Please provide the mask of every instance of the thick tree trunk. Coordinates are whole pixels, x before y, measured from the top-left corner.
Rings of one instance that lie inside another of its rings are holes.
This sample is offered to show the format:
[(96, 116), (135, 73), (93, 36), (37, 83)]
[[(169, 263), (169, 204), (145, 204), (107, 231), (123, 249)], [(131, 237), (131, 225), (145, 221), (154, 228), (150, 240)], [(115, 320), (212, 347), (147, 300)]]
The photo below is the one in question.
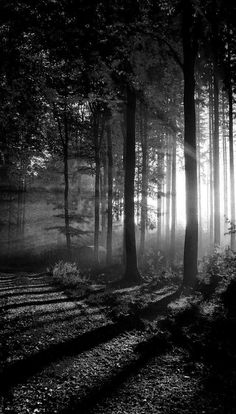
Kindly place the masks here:
[(217, 69), (218, 68), (214, 67), (214, 119), (213, 142), (213, 148), (214, 170), (214, 245), (220, 245), (220, 183), (219, 148), (219, 82), (217, 73)]
[(67, 249), (70, 255), (71, 245), (70, 229), (69, 208), (69, 178), (68, 157), (68, 153), (69, 137), (68, 133), (67, 118), (65, 113), (64, 118), (64, 129), (65, 133), (64, 146), (63, 156), (64, 166), (64, 181), (65, 185), (64, 190), (64, 202), (65, 224), (65, 230)]
[(195, 284), (197, 272), (198, 244), (198, 226), (197, 197), (197, 165), (196, 142), (196, 130), (195, 107), (194, 92), (195, 94), (195, 79), (194, 72), (196, 53), (194, 49), (192, 36), (193, 20), (193, 12), (190, 0), (183, 0), (183, 44), (184, 66), (184, 150), (185, 166), (186, 188), (186, 226), (184, 252), (184, 271), (183, 284), (186, 286), (192, 286)]
[(136, 283), (140, 281), (140, 277), (137, 266), (137, 259), (135, 235), (134, 208), (134, 189), (135, 167), (135, 123), (136, 101), (136, 95), (134, 89), (127, 85), (127, 136), (125, 148), (125, 172), (124, 195), (124, 230), (125, 252), (125, 273), (124, 278), (127, 283)]
[(101, 206), (101, 237), (102, 243), (104, 247), (106, 246), (106, 242), (107, 224), (107, 190), (108, 170), (106, 152), (106, 148), (104, 147), (102, 152), (103, 154), (102, 160), (103, 166), (103, 174), (100, 174), (100, 178)]
[(231, 76), (232, 78), (231, 69), (231, 55), (230, 42), (228, 39), (228, 81), (227, 88), (229, 108), (229, 150), (230, 172), (230, 177), (231, 197), (230, 201), (231, 209), (231, 215), (230, 220), (232, 224), (231, 239), (231, 248), (234, 252), (236, 249), (235, 229), (236, 231), (235, 222), (235, 186), (234, 163), (234, 148), (233, 125), (233, 96), (232, 83)]
[(222, 129), (223, 149), (223, 169), (224, 189), (224, 214), (225, 218), (229, 219), (228, 208), (228, 172), (227, 174), (228, 168), (228, 164), (227, 137), (225, 133), (226, 126), (225, 105), (225, 98), (223, 90), (222, 93)]
[(107, 256), (106, 258), (107, 264), (111, 264), (112, 260), (112, 229), (113, 221), (112, 212), (113, 190), (113, 163), (112, 142), (111, 123), (110, 119), (108, 122), (107, 129), (107, 147), (108, 169), (108, 203), (107, 224)]
[(141, 221), (140, 246), (139, 257), (141, 266), (143, 264), (145, 249), (145, 240), (147, 220), (147, 212), (148, 180), (148, 174), (147, 139), (147, 113), (146, 108), (143, 108), (143, 133), (141, 137), (142, 159), (142, 173), (141, 204)]
[[(162, 215), (163, 217), (162, 203), (163, 183), (163, 179), (159, 178), (158, 177), (157, 190), (157, 251), (161, 249), (162, 229)], [(163, 163), (163, 156), (159, 150), (157, 153), (157, 165), (158, 169), (157, 170), (157, 174), (158, 174), (161, 163)]]
[(232, 84), (228, 89), (229, 111), (229, 142), (230, 164), (230, 176), (231, 198), (231, 217), (230, 217), (233, 228), (233, 230), (231, 233), (231, 248), (234, 252), (236, 250), (235, 231), (235, 188), (234, 167), (234, 151), (233, 130), (233, 103), (232, 88)]
[(175, 245), (176, 225), (176, 135), (173, 139), (172, 146), (172, 195), (171, 216), (171, 251), (170, 253), (171, 255), (170, 260), (171, 258), (171, 263), (174, 263), (175, 257)]
[[(138, 225), (140, 223), (141, 209), (141, 202), (140, 198), (141, 194), (141, 164), (140, 147), (139, 143), (137, 143), (136, 148), (136, 175), (137, 179), (135, 184), (136, 184), (136, 207), (136, 217)], [(142, 125), (142, 120), (141, 123)]]
[(95, 120), (94, 129), (94, 134), (95, 156), (95, 194), (94, 215), (94, 258), (95, 262), (99, 262), (99, 237), (100, 215), (100, 166), (101, 162), (100, 158), (99, 141), (99, 127), (98, 120)]

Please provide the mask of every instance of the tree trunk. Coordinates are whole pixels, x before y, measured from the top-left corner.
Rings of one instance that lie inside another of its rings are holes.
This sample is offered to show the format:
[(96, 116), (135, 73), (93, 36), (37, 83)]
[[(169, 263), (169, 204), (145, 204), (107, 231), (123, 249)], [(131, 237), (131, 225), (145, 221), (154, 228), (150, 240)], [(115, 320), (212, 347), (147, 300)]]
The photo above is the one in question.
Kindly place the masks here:
[(175, 245), (176, 225), (176, 135), (173, 139), (172, 146), (172, 195), (171, 216), (171, 255), (170, 260), (171, 258), (171, 263), (174, 263), (175, 257)]
[(147, 211), (148, 179), (148, 174), (147, 143), (147, 112), (145, 107), (143, 111), (143, 133), (141, 137), (142, 160), (142, 177), (141, 198), (142, 196), (141, 203), (141, 221), (140, 248), (139, 255), (140, 257), (140, 264), (143, 264), (145, 249), (145, 237), (147, 221)]
[(112, 229), (113, 221), (112, 212), (113, 190), (113, 162), (112, 143), (111, 126), (111, 122), (109, 119), (107, 127), (107, 146), (108, 168), (108, 204), (107, 225), (107, 256), (106, 258), (107, 264), (111, 264), (112, 260)]
[(196, 142), (196, 130), (195, 107), (194, 92), (195, 94), (195, 74), (194, 69), (195, 65), (196, 51), (193, 45), (192, 31), (193, 25), (193, 10), (190, 0), (184, 0), (183, 5), (183, 42), (184, 70), (184, 150), (185, 166), (186, 188), (186, 226), (184, 250), (184, 268), (183, 285), (192, 287), (195, 284), (197, 272), (198, 244), (198, 236), (197, 195), (197, 165)]
[(227, 88), (229, 107), (229, 150), (230, 172), (230, 176), (231, 198), (231, 215), (230, 220), (232, 225), (231, 238), (231, 248), (234, 252), (236, 248), (235, 231), (235, 187), (234, 164), (234, 148), (233, 125), (233, 98), (232, 83), (231, 76), (232, 78), (231, 69), (231, 53), (229, 39), (228, 42), (228, 83)]
[(140, 277), (137, 266), (137, 259), (135, 235), (134, 208), (134, 190), (135, 168), (135, 123), (136, 101), (136, 95), (134, 89), (127, 85), (127, 137), (125, 145), (125, 172), (124, 195), (124, 230), (125, 252), (125, 272), (124, 277), (126, 282), (132, 284), (140, 281)]
[(94, 133), (95, 155), (95, 194), (94, 215), (94, 221), (95, 219), (94, 226), (94, 258), (95, 262), (99, 262), (99, 237), (100, 215), (100, 161), (99, 140), (99, 127), (98, 122), (96, 119), (94, 126)]
[(214, 245), (220, 245), (220, 181), (219, 158), (219, 82), (217, 72), (216, 64), (214, 64), (214, 119), (213, 142), (213, 148), (214, 170)]
[(64, 181), (65, 185), (64, 190), (64, 202), (65, 224), (65, 229), (66, 239), (67, 249), (70, 256), (71, 244), (70, 229), (69, 208), (69, 178), (68, 157), (68, 151), (69, 139), (67, 121), (67, 117), (65, 112), (64, 117), (64, 130), (65, 134), (64, 145), (63, 157), (64, 165)]
[(100, 182), (101, 202), (101, 236), (102, 244), (105, 248), (106, 245), (106, 241), (107, 223), (107, 186), (108, 172), (107, 161), (106, 152), (106, 148), (104, 147), (102, 152), (103, 156), (102, 155), (103, 170), (103, 174), (100, 173)]
[(227, 152), (228, 154), (227, 147), (227, 137), (225, 133), (226, 126), (225, 105), (225, 98), (223, 90), (222, 92), (222, 129), (223, 149), (223, 169), (224, 189), (224, 214), (225, 218), (229, 219), (228, 208), (228, 172), (227, 174), (228, 168), (228, 159)]
[[(136, 191), (136, 217), (138, 225), (140, 223), (141, 203), (140, 197), (141, 189), (141, 176), (140, 172), (141, 168), (140, 155), (140, 147), (139, 143), (137, 143), (136, 148), (136, 175), (137, 179), (135, 183)], [(142, 122), (141, 123), (142, 125)]]
[(197, 114), (196, 130), (197, 142), (197, 164), (198, 184), (198, 213), (199, 241), (199, 247), (198, 245), (199, 251), (199, 255), (201, 258), (202, 252), (203, 243), (202, 236), (202, 216), (201, 212), (202, 210), (201, 205), (202, 207), (201, 186), (201, 135), (200, 114), (200, 103), (199, 105), (200, 98), (200, 94), (198, 91), (198, 95)]
[[(163, 182), (163, 178), (158, 178), (157, 187), (157, 251), (161, 249), (162, 231), (162, 218), (163, 214), (162, 205)], [(160, 151), (157, 151), (157, 174), (158, 176), (160, 165), (164, 163), (163, 162), (163, 156)], [(162, 166), (163, 169), (163, 164)]]
[(171, 145), (171, 138), (168, 134), (168, 143), (166, 155), (166, 219), (165, 236), (166, 252), (167, 250), (168, 254), (166, 258), (169, 259), (170, 247), (170, 221), (171, 201), (171, 186), (172, 170), (171, 172), (172, 166)]
[(209, 237), (210, 245), (210, 250), (211, 250), (214, 243), (214, 207), (213, 186), (213, 174), (214, 176), (213, 169), (213, 101), (212, 80), (212, 75), (210, 76), (209, 87), (209, 177), (210, 181), (209, 190), (210, 206), (209, 211), (210, 215), (209, 219), (210, 225)]

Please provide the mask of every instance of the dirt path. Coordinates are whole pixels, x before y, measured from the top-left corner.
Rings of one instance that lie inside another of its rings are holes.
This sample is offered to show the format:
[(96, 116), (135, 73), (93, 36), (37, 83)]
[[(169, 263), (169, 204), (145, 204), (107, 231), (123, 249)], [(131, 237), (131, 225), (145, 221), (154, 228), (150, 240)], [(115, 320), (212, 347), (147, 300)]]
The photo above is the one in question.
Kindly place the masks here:
[[(19, 414), (34, 413), (115, 413), (189, 413), (201, 413), (199, 406), (195, 404), (192, 411), (188, 411), (190, 402), (195, 399), (200, 386), (201, 366), (194, 370), (194, 375), (185, 372), (188, 365), (185, 353), (178, 349), (172, 350), (160, 347), (150, 352), (136, 347), (145, 340), (147, 333), (143, 325), (135, 325), (130, 317), (116, 323), (111, 319), (106, 307), (89, 305), (85, 297), (81, 300), (68, 298), (62, 290), (54, 286), (49, 275), (9, 274), (2, 274), (0, 280), (0, 291), (2, 343), (1, 351), (3, 364), (0, 375), (3, 386), (1, 405), (3, 413)], [(155, 292), (160, 301), (166, 300), (166, 292)], [(156, 302), (150, 309), (156, 308)]]

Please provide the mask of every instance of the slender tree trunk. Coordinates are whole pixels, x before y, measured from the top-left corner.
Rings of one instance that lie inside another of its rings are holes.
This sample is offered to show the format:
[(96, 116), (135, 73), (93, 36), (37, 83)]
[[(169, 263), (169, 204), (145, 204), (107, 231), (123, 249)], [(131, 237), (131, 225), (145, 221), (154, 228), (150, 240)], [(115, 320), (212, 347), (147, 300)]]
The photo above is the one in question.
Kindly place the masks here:
[[(159, 178), (158, 177), (157, 190), (157, 251), (160, 250), (161, 246), (162, 232), (162, 218), (163, 212), (162, 207), (163, 179)], [(163, 164), (163, 156), (159, 150), (157, 153), (157, 176), (160, 170), (160, 165)]]
[(161, 221), (161, 226), (162, 230), (161, 237), (161, 242), (163, 250), (167, 249), (166, 248), (166, 217), (167, 199), (166, 195), (167, 171), (167, 164), (166, 151), (163, 155), (163, 176), (162, 185), (163, 195), (161, 199), (161, 208), (162, 212)]
[(198, 176), (198, 220), (199, 226), (198, 224), (199, 230), (199, 255), (201, 258), (202, 252), (202, 217), (201, 210), (202, 210), (201, 206), (202, 202), (201, 191), (201, 143), (201, 136), (200, 115), (200, 107), (199, 102), (200, 98), (200, 94), (198, 92), (197, 116), (196, 128), (197, 134), (197, 164), (198, 168), (197, 172)]
[(210, 206), (209, 210), (210, 216), (209, 218), (210, 226), (209, 236), (210, 240), (210, 247), (212, 250), (212, 247), (214, 243), (214, 201), (213, 186), (214, 174), (213, 169), (214, 171), (213, 158), (213, 100), (212, 79), (212, 75), (210, 76), (209, 87), (209, 180), (210, 178), (209, 186)]
[(193, 286), (195, 283), (197, 271), (198, 245), (198, 231), (197, 192), (197, 165), (196, 142), (196, 130), (195, 107), (194, 92), (195, 94), (195, 71), (194, 71), (196, 55), (196, 51), (193, 45), (192, 31), (193, 25), (193, 8), (190, 0), (183, 0), (183, 42), (184, 70), (184, 150), (185, 166), (186, 188), (186, 226), (184, 252), (184, 271), (183, 284), (186, 286)]
[(124, 215), (125, 219), (124, 224), (125, 254), (126, 258), (124, 279), (128, 283), (136, 283), (140, 281), (140, 277), (137, 266), (137, 259), (135, 235), (134, 210), (134, 190), (135, 168), (135, 123), (136, 101), (136, 95), (134, 89), (127, 85), (127, 136), (125, 148), (126, 148), (125, 155), (125, 172), (124, 195)]
[[(123, 138), (123, 164), (124, 180), (125, 182), (125, 178), (126, 160), (126, 156), (127, 136), (127, 106), (126, 108), (124, 104), (123, 113), (123, 121), (120, 122), (121, 130)], [(126, 260), (126, 251), (125, 232), (125, 210), (124, 212), (124, 217), (123, 236), (123, 245), (122, 243), (123, 251), (123, 263), (125, 266)]]
[(229, 219), (228, 210), (228, 173), (227, 175), (228, 167), (227, 144), (227, 138), (225, 132), (226, 126), (225, 105), (225, 98), (223, 90), (222, 93), (222, 128), (223, 148), (223, 168), (224, 188), (224, 214), (225, 218)]
[(113, 190), (113, 163), (112, 142), (111, 122), (109, 119), (107, 127), (107, 146), (108, 168), (108, 203), (107, 226), (108, 224), (107, 231), (107, 257), (106, 259), (108, 265), (112, 262), (112, 229), (113, 221), (112, 212)]
[(143, 133), (141, 137), (142, 157), (142, 179), (141, 198), (142, 196), (141, 203), (141, 224), (140, 245), (140, 249), (139, 253), (140, 257), (140, 264), (143, 264), (145, 249), (145, 240), (147, 220), (147, 207), (148, 185), (148, 168), (147, 145), (147, 113), (146, 108), (143, 108)]
[(166, 245), (166, 249), (169, 255), (170, 251), (170, 220), (171, 200), (171, 186), (172, 170), (171, 172), (172, 166), (171, 145), (170, 146), (171, 139), (169, 135), (168, 138), (168, 144), (166, 156), (166, 225), (165, 230), (166, 236), (165, 234)]
[(213, 147), (214, 169), (214, 245), (220, 245), (220, 180), (219, 157), (219, 82), (217, 73), (217, 69), (215, 66), (214, 71), (214, 116)]
[(174, 263), (175, 257), (175, 245), (176, 225), (176, 135), (173, 139), (172, 146), (172, 195), (171, 216), (171, 263)]

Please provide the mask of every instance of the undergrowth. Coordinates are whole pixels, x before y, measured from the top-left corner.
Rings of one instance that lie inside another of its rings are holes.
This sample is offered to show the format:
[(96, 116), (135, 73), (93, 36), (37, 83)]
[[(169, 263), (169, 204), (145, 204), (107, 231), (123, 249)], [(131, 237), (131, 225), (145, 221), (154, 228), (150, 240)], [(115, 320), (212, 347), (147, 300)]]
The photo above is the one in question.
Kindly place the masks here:
[(56, 263), (53, 269), (52, 273), (54, 281), (67, 288), (77, 288), (79, 289), (84, 288), (89, 285), (89, 280), (82, 276), (80, 269), (79, 269), (75, 263), (65, 262), (61, 261), (57, 263)]
[(236, 340), (235, 336), (236, 324), (236, 254), (228, 249), (223, 251), (217, 250), (211, 255), (205, 258), (202, 262), (197, 284), (196, 289), (190, 297), (182, 297), (169, 307), (168, 317), (162, 322), (161, 328), (171, 333), (171, 339), (173, 343), (188, 350), (192, 361), (204, 361), (204, 363), (217, 371), (222, 373), (231, 368), (236, 371)]
[(172, 266), (166, 259), (163, 254), (159, 250), (157, 253), (155, 249), (151, 249), (145, 253), (144, 260), (141, 269), (142, 276), (146, 281), (154, 283), (157, 287), (161, 287), (172, 284), (180, 284), (182, 277), (182, 267)]

